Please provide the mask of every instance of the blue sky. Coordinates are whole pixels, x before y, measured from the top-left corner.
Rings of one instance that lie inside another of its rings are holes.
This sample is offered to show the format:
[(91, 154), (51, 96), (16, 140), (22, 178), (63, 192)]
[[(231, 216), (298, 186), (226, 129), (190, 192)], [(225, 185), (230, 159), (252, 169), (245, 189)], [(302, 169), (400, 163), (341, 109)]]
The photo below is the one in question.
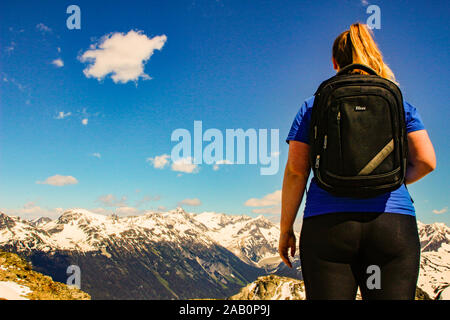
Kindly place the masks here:
[[(108, 6), (101, 1), (3, 1), (0, 5), (0, 182), (0, 209), (25, 216), (57, 214), (59, 208), (82, 207), (100, 212), (121, 209), (124, 215), (159, 208), (171, 209), (182, 203), (187, 210), (196, 212), (209, 211), (255, 215), (262, 212), (276, 213), (288, 148), (284, 141), (294, 117), (303, 100), (312, 95), (321, 81), (333, 75), (330, 57), (333, 39), (353, 23), (367, 21), (366, 4), (360, 1), (220, 1), (211, 0), (173, 1), (108, 1)], [(374, 31), (377, 42), (401, 86), (405, 99), (419, 110), (437, 152), (438, 166), (434, 172), (409, 188), (415, 202), (418, 219), (427, 223), (438, 221), (449, 223), (449, 145), (448, 138), (449, 28), (448, 23), (449, 3), (414, 1), (367, 2), (381, 8), (381, 29)], [(221, 165), (217, 171), (212, 165), (200, 165), (191, 172), (189, 166), (181, 171), (174, 170), (169, 158), (163, 168), (155, 168), (156, 163), (148, 160), (170, 153), (175, 143), (169, 139), (176, 128), (193, 129), (194, 120), (202, 120), (204, 130), (214, 127), (224, 132), (228, 128), (280, 129), (279, 171), (276, 175), (260, 176), (260, 165)], [(152, 50), (139, 47), (131, 52), (153, 53), (135, 82), (126, 69), (116, 83), (109, 73), (103, 77), (101, 68), (81, 59), (86, 52), (98, 49), (102, 42), (116, 34), (128, 35), (133, 30), (147, 40), (164, 37), (162, 49)], [(68, 30), (66, 7), (75, 3), (81, 8), (81, 30)]]

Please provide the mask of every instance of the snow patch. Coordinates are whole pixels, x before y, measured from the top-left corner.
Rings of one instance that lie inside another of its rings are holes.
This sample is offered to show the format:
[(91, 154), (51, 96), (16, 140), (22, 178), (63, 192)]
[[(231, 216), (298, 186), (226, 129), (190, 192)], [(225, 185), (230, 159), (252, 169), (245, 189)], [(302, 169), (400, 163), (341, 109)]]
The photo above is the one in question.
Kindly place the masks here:
[(24, 296), (32, 292), (28, 287), (21, 285), (11, 281), (0, 281), (0, 298), (2, 298), (8, 300), (30, 300), (25, 297)]

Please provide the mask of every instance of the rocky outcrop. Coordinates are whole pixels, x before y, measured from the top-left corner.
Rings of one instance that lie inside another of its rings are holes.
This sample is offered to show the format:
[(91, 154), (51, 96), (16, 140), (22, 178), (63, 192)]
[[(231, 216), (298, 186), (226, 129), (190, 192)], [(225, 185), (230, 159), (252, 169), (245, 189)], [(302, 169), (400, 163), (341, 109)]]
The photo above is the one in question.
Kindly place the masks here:
[[(255, 281), (242, 288), (237, 294), (230, 297), (229, 300), (305, 300), (306, 297), (304, 285), (303, 281), (286, 277), (282, 277), (275, 275), (261, 276)], [(416, 300), (430, 300), (429, 295), (417, 286), (416, 293)], [(358, 290), (356, 298), (357, 300), (361, 300), (361, 296)]]
[(290, 278), (273, 275), (269, 275), (260, 277), (255, 281), (241, 289), (239, 293), (230, 297), (229, 300), (305, 300), (305, 290), (303, 281)]
[(53, 281), (51, 277), (39, 273), (32, 270), (32, 265), (17, 255), (16, 254), (0, 251), (0, 300), (13, 299), (46, 300), (90, 300), (90, 295), (74, 287), (70, 287), (65, 284)]

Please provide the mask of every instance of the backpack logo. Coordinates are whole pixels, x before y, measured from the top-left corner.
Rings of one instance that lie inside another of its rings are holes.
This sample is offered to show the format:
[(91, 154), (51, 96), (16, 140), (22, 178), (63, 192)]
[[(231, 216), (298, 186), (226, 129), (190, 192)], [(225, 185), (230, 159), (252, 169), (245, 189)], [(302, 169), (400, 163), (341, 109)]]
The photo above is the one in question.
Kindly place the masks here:
[(355, 111), (366, 111), (366, 106), (355, 106)]

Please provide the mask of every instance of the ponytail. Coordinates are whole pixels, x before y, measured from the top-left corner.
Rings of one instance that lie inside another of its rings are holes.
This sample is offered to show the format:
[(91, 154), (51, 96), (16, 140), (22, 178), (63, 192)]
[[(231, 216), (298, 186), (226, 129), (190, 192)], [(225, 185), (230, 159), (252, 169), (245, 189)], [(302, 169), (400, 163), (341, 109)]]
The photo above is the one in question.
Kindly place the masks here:
[(371, 30), (364, 24), (358, 23), (351, 25), (349, 30), (345, 31), (338, 36), (334, 42), (333, 47), (333, 56), (340, 68), (342, 68), (351, 63), (359, 63), (368, 66), (374, 70), (382, 77), (395, 82), (395, 77), (392, 71), (383, 61), (383, 57), (374, 40)]

